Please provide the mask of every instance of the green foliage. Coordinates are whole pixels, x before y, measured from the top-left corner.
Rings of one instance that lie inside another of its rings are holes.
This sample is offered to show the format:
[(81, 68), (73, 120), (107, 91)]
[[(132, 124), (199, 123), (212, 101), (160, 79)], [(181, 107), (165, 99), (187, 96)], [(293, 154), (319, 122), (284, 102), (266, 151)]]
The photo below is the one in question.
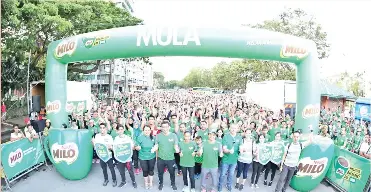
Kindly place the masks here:
[[(74, 0), (65, 1), (49, 0), (44, 1), (34, 0), (23, 0), (21, 1), (13, 0), (2, 1), (1, 8), (1, 25), (2, 29), (1, 33), (2, 57), (3, 64), (2, 69), (2, 80), (3, 84), (2, 93), (19, 85), (25, 86), (27, 72), (28, 54), (31, 49), (30, 81), (37, 80), (42, 80), (44, 77), (45, 59), (48, 45), (52, 41), (83, 33), (112, 28), (136, 25), (141, 24), (142, 21), (132, 16), (126, 10), (116, 7), (114, 4), (107, 1), (87, 0), (82, 1)], [(69, 74), (74, 73), (89, 73), (98, 69), (99, 61), (92, 62), (72, 64), (69, 65)], [(96, 65), (93, 69), (84, 70), (84, 65), (90, 65), (92, 64)], [(139, 58), (141, 59), (148, 62), (148, 58)]]
[[(212, 87), (230, 90), (231, 89), (245, 89), (246, 83), (253, 82), (271, 80), (296, 80), (295, 68), (292, 64), (274, 61), (249, 60), (246, 59), (242, 60), (237, 60), (230, 63), (221, 62), (217, 64), (211, 69), (196, 68), (191, 70), (189, 74), (183, 79), (183, 84), (187, 87)], [(256, 28), (260, 28), (278, 32), (280, 32), (312, 40), (316, 43), (319, 57), (320, 59), (328, 57), (329, 50), (330, 46), (327, 42), (327, 34), (323, 30), (320, 24), (316, 23), (315, 19), (300, 9), (287, 9), (281, 13), (277, 19), (265, 21), (263, 23), (249, 26)]]
[(355, 96), (360, 97), (365, 97), (365, 92), (366, 92), (365, 88), (368, 87), (364, 84), (371, 82), (366, 82), (365, 77), (365, 72), (358, 72), (354, 74), (350, 74), (347, 72), (343, 72), (336, 78), (332, 80), (336, 85), (345, 89), (350, 92), (352, 92)]
[(165, 82), (164, 78), (165, 79), (163, 74), (160, 72), (153, 72), (154, 87), (156, 88), (163, 89), (165, 88)]

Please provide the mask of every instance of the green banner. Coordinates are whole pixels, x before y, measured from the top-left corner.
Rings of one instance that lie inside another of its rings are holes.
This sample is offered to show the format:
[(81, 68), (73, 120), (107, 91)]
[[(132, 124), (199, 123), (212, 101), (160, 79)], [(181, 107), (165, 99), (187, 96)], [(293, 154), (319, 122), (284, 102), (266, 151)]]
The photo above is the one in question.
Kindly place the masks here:
[(370, 179), (371, 169), (371, 161), (365, 158), (353, 153), (335, 146), (335, 154), (330, 167), (327, 173), (326, 177), (333, 185), (337, 187), (343, 191), (364, 191), (368, 186), (368, 180)]
[(6, 143), (1, 145), (1, 159), (4, 171), (8, 179), (10, 179), (14, 177), (33, 166), (44, 161), (45, 161), (44, 151), (40, 142), (39, 139), (35, 139), (31, 142), (27, 139), (22, 139), (14, 142)]
[(112, 157), (109, 150), (105, 144), (98, 143), (97, 142), (94, 146), (96, 150), (97, 155), (99, 158), (105, 162), (106, 162)]
[(69, 113), (82, 114), (87, 108), (87, 104), (86, 100), (84, 101), (68, 101), (66, 105), (66, 111)]
[(131, 161), (131, 156), (132, 158), (133, 151), (132, 147), (133, 147), (131, 143), (124, 143), (120, 144), (116, 144), (113, 146), (115, 159), (120, 162), (123, 163), (125, 163)]
[(282, 160), (283, 155), (285, 150), (285, 146), (283, 142), (270, 142), (272, 143), (268, 143), (260, 144), (258, 147), (258, 160), (261, 164), (265, 165), (270, 161), (276, 164), (279, 164)]

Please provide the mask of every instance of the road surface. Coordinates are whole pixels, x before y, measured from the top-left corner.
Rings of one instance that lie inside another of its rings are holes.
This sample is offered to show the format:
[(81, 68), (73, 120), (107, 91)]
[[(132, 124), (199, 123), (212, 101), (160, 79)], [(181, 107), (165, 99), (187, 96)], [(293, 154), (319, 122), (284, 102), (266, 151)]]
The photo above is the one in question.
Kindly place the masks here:
[[(102, 186), (103, 180), (103, 175), (99, 164), (94, 164), (90, 173), (85, 179), (77, 181), (70, 181), (65, 179), (55, 171), (54, 167), (50, 166), (51, 170), (47, 169), (43, 171), (43, 166), (40, 171), (33, 171), (27, 179), (19, 179), (21, 180), (13, 185), (11, 189), (15, 192), (28, 192), (32, 191), (47, 192), (80, 192), (84, 191), (93, 192), (99, 192), (106, 191), (104, 192), (135, 191), (146, 191), (144, 188), (143, 178), (141, 174), (135, 176), (138, 184), (138, 188), (133, 190), (130, 178), (127, 172), (126, 173), (127, 184), (122, 188), (112, 187), (111, 178), (109, 183), (106, 187)], [(279, 175), (276, 175), (274, 183), (271, 188), (263, 186), (263, 179), (260, 178), (258, 184), (260, 188), (254, 190), (257, 192), (273, 192), (276, 183), (278, 179)], [(164, 185), (163, 192), (174, 192), (170, 187), (169, 173), (165, 173), (164, 178)], [(334, 192), (335, 190), (331, 187), (321, 184), (312, 192)], [(182, 176), (176, 176), (176, 183), (178, 188), (177, 192), (182, 192), (183, 184)], [(154, 181), (154, 188), (150, 191), (158, 191), (158, 185), (157, 172), (155, 172)], [(196, 191), (200, 192), (200, 180), (196, 180)], [(116, 168), (116, 175), (118, 179), (118, 184), (121, 181), (118, 170)], [(246, 186), (242, 191), (255, 191)], [(286, 192), (293, 192), (293, 189), (289, 188)], [(108, 174), (110, 179), (110, 174), (108, 169)], [(211, 178), (207, 180), (211, 183)], [(234, 189), (233, 189), (233, 191), (239, 191)]]

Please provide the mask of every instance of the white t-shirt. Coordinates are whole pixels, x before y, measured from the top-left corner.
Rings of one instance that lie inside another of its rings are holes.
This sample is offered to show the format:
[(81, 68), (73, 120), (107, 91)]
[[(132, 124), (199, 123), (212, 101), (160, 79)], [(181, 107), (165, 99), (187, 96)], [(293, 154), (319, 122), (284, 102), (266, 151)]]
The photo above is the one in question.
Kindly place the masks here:
[[(302, 147), (301, 149), (301, 147), (299, 142), (298, 142), (295, 144), (293, 143), (286, 145), (285, 150), (287, 153), (286, 160), (285, 158), (284, 164), (289, 167), (296, 167), (298, 164), (300, 156), (302, 149), (303, 149), (310, 143), (306, 142), (301, 143)], [(290, 144), (290, 148), (288, 148), (289, 146)]]
[(251, 141), (246, 141), (239, 147), (245, 151), (245, 152), (239, 154), (238, 161), (243, 162), (241, 163), (246, 163), (250, 164), (252, 162), (253, 154), (253, 146), (255, 147), (256, 144), (255, 144), (253, 140), (249, 140)]
[(362, 152), (367, 154), (371, 154), (371, 144), (370, 146), (367, 142), (363, 142), (361, 145), (360, 150), (360, 152)]
[(27, 129), (29, 128), (25, 128), (25, 136), (28, 138), (32, 137), (32, 135), (36, 135), (37, 134), (35, 130), (33, 128), (31, 132)]
[[(100, 133), (96, 135), (95, 138), (95, 143), (100, 143), (106, 145), (108, 149), (109, 144), (110, 145), (113, 145), (114, 142), (112, 136), (108, 134), (107, 134), (103, 136), (102, 135), (101, 133)], [(110, 149), (109, 152), (110, 157), (112, 157), (112, 152)]]
[(16, 139), (21, 139), (22, 137), (22, 133), (17, 133), (17, 135), (14, 131), (12, 134), (11, 132), (11, 138)]

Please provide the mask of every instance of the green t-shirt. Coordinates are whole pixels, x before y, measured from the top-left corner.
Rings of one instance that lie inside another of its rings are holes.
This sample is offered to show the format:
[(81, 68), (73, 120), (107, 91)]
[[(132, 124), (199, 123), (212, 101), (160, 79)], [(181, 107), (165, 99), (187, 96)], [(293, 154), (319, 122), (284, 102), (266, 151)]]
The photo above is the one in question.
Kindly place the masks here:
[(202, 168), (218, 168), (218, 158), (220, 153), (222, 149), (222, 147), (220, 143), (215, 141), (215, 142), (211, 144), (209, 141), (207, 141), (203, 143), (203, 157)]
[(216, 141), (220, 143), (221, 144), (222, 144), (222, 140), (223, 138), (216, 137)]
[(345, 136), (340, 135), (338, 136), (337, 137), (335, 141), (335, 144), (340, 147), (344, 145), (344, 144), (347, 139), (347, 137)]
[(353, 137), (355, 138), (354, 139), (352, 148), (356, 151), (358, 151), (363, 140), (363, 137), (361, 135), (357, 135)]
[(184, 133), (180, 131), (179, 130), (176, 134), (179, 142), (185, 141), (184, 140)]
[[(203, 161), (203, 155), (199, 156), (196, 155), (194, 158), (196, 163), (202, 163)], [(196, 143), (196, 151), (199, 151), (200, 149), (200, 145), (199, 147)]]
[(139, 157), (137, 157), (141, 160), (150, 160), (156, 157), (156, 153), (151, 153), (151, 150), (155, 143), (155, 139), (153, 137), (151, 140), (150, 136), (146, 136), (142, 134), (137, 138), (136, 142), (136, 146), (140, 146), (141, 148), (141, 150), (139, 150)]
[(118, 134), (116, 130), (117, 129), (112, 129), (110, 135), (113, 137), (111, 138), (116, 138), (114, 137), (118, 136)]
[(163, 160), (174, 160), (174, 156), (175, 150), (174, 145), (177, 145), (178, 143), (178, 142), (176, 134), (170, 132), (168, 133), (170, 134), (166, 135), (162, 132), (156, 136), (156, 144), (158, 144), (158, 157), (162, 159)]
[(133, 132), (127, 129), (124, 130), (124, 135), (126, 135), (133, 139)]
[(227, 153), (223, 155), (222, 162), (228, 164), (233, 164), (237, 163), (239, 147), (242, 141), (242, 137), (238, 135), (234, 136), (236, 137), (231, 136), (231, 134), (228, 134), (224, 136), (222, 142), (222, 146), (226, 146), (228, 150), (231, 150), (233, 147), (234, 152), (233, 154)]
[(183, 155), (184, 156), (180, 157), (180, 166), (185, 167), (194, 167), (195, 165), (195, 159), (193, 155), (192, 157), (192, 153), (195, 151), (196, 147), (196, 143), (192, 141), (185, 143), (184, 141), (180, 141), (182, 142), (179, 142), (179, 146)]
[(289, 130), (287, 129), (282, 129), (284, 128), (280, 129), (281, 136), (282, 140), (287, 140), (289, 137)]
[(205, 130), (201, 130), (197, 131), (197, 136), (198, 136), (202, 137), (202, 141), (207, 141), (208, 139), (208, 130), (207, 129)]
[(268, 135), (271, 137), (268, 139), (271, 139), (267, 142), (270, 142), (274, 140), (275, 139), (275, 135), (277, 132), (281, 132), (281, 129), (277, 127), (278, 128), (273, 128), (272, 126), (272, 130), (271, 128), (268, 132)]

